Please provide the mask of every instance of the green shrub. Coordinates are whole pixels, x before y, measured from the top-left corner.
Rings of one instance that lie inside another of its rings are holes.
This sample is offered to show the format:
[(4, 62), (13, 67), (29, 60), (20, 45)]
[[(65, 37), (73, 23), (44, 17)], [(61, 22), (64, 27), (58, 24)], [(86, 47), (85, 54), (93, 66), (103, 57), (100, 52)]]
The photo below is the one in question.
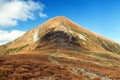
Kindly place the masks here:
[(28, 46), (28, 44), (20, 47), (15, 48), (11, 48), (9, 49), (3, 54), (9, 54), (13, 52), (18, 52), (22, 50), (26, 47)]
[(101, 45), (104, 49), (111, 52), (120, 54), (120, 45), (119, 45), (116, 43), (111, 43), (106, 41), (99, 38), (97, 38), (96, 42)]

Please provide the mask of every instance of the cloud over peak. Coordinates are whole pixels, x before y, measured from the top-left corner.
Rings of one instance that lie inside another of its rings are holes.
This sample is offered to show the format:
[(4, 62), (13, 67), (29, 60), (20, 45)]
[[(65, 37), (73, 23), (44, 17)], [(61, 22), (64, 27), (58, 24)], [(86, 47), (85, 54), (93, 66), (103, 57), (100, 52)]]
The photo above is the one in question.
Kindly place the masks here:
[(18, 24), (18, 21), (27, 21), (29, 19), (33, 19), (35, 18), (35, 14), (36, 12), (40, 14), (38, 15), (41, 17), (48, 17), (46, 16), (48, 15), (43, 13), (43, 9), (45, 6), (45, 5), (39, 2), (36, 2), (32, 0), (25, 0), (27, 1), (21, 0), (0, 0), (0, 27), (5, 27), (14, 26)]
[(4, 44), (17, 38), (24, 34), (26, 31), (13, 30), (11, 31), (4, 30), (0, 30), (0, 45)]

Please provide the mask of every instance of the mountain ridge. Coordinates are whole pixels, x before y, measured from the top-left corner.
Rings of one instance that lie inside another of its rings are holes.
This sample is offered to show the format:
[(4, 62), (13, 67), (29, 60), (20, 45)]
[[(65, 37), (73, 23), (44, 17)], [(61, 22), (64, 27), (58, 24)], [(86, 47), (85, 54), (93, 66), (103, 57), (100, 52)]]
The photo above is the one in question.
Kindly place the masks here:
[[(52, 33), (50, 32), (55, 32), (55, 31), (58, 33), (54, 33), (55, 35), (58, 34), (57, 35), (62, 37), (63, 36), (68, 35), (65, 37), (69, 37), (68, 41), (69, 40), (72, 38), (76, 39), (77, 40), (76, 44), (79, 44), (83, 46), (84, 48), (89, 49), (93, 51), (95, 50), (99, 51), (101, 51), (99, 50), (104, 51), (104, 47), (108, 49), (106, 50), (112, 51), (107, 48), (109, 46), (106, 46), (107, 42), (111, 44), (110, 45), (114, 44), (118, 47), (119, 46), (120, 48), (120, 45), (119, 44), (108, 39), (102, 36), (88, 30), (76, 24), (67, 18), (66, 18), (62, 16), (58, 16), (56, 17), (51, 19), (37, 27), (25, 33), (24, 35), (17, 39), (12, 42), (11, 42), (5, 45), (9, 48), (7, 49), (11, 48), (15, 48), (27, 45), (31, 45), (31, 47), (28, 47), (27, 50), (32, 50), (37, 46), (35, 42), (39, 42), (39, 44), (41, 40), (44, 35), (49, 34), (51, 33), (52, 34), (48, 36), (51, 36), (54, 34)], [(88, 47), (86, 48), (85, 44), (87, 43)], [(101, 48), (101, 46), (103, 43), (104, 45)], [(119, 52), (120, 53), (119, 49), (117, 52), (117, 53)], [(59, 34), (60, 30), (62, 32)], [(92, 50), (92, 46), (94, 47)], [(96, 46), (96, 50), (95, 48), (94, 46)], [(58, 30), (59, 32), (57, 32)], [(63, 42), (65, 42), (64, 40)], [(71, 42), (70, 40), (69, 42)], [(36, 45), (35, 47), (34, 45), (35, 45)], [(67, 43), (67, 40), (66, 41)], [(17, 44), (19, 45), (16, 45)]]
[(11, 42), (4, 45), (0, 46), (0, 65), (1, 63), (0, 70), (0, 80), (12, 80), (10, 79), (19, 80), (17, 79), (24, 80), (36, 80), (40, 79), (40, 80), (44, 79), (49, 80), (47, 79), (53, 80), (57, 80), (55, 79), (62, 80), (115, 80), (120, 79), (120, 74), (119, 76), (120, 70), (120, 45), (112, 41), (86, 29), (76, 24), (70, 20), (62, 16), (60, 16), (51, 19), (35, 28), (27, 32), (22, 36)]

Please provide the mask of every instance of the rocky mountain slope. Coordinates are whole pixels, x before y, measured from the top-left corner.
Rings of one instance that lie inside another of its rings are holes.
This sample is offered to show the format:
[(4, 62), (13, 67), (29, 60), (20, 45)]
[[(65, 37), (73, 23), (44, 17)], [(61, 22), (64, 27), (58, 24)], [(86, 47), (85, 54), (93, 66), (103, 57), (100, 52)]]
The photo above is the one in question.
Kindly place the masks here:
[(0, 60), (0, 80), (19, 80), (50, 80), (120, 80), (120, 74), (119, 76), (120, 70), (120, 44), (117, 43), (102, 36), (88, 30), (76, 24), (70, 20), (62, 16), (59, 16), (52, 19), (51, 19), (37, 27), (29, 31), (22, 36), (15, 40), (11, 42), (4, 45), (0, 46), (0, 55), (1, 53)]

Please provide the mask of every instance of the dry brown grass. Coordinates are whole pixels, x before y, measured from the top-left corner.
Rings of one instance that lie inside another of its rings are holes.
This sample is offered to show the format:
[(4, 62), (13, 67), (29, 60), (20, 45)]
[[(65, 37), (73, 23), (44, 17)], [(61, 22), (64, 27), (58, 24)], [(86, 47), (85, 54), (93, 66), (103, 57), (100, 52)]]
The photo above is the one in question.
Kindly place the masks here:
[(82, 80), (85, 78), (79, 77), (71, 73), (66, 69), (63, 67), (57, 65), (51, 64), (51, 63), (48, 59), (47, 61), (47, 56), (38, 54), (20, 54), (22, 55), (18, 54), (20, 55), (12, 55), (0, 56), (0, 80), (39, 80), (37, 79), (43, 80), (41, 79), (50, 80), (47, 78), (51, 78), (51, 80)]
[[(51, 54), (53, 54), (57, 51), (55, 50), (50, 50), (50, 51), (46, 49), (46, 51), (36, 51), (28, 52), (30, 54), (20, 54), (8, 55), (4, 55), (0, 56), (0, 80), (36, 80), (40, 79), (40, 80), (44, 79), (53, 80), (59, 79), (57, 80), (99, 80), (103, 77), (106, 78), (116, 79), (120, 79), (120, 74), (119, 76), (120, 70), (120, 60), (118, 57), (114, 56), (116, 58), (110, 59), (111, 58), (106, 58), (106, 54), (103, 58), (99, 53), (86, 52), (88, 53), (84, 52), (79, 53), (79, 52), (74, 53), (73, 51), (67, 50), (63, 50), (63, 49), (58, 52), (60, 53), (55, 56)], [(60, 65), (53, 63), (48, 59), (49, 55), (51, 55), (51, 59), (58, 62), (59, 64)], [(88, 73), (92, 73), (96, 75), (97, 75), (97, 77), (91, 78)], [(65, 57), (63, 56), (59, 57), (59, 55), (63, 55), (62, 54), (67, 56)], [(84, 69), (84, 71), (79, 70), (79, 68)], [(68, 68), (68, 66), (71, 66), (71, 68)], [(85, 76), (86, 72), (88, 75)], [(36, 54), (31, 54), (34, 52)], [(69, 58), (69, 57), (73, 57), (74, 58)], [(38, 52), (38, 54), (36, 53)], [(98, 54), (100, 55), (97, 55)], [(77, 59), (74, 59), (75, 58)]]
[[(114, 58), (110, 58), (109, 56), (110, 56), (109, 54), (105, 53), (104, 54), (106, 54), (105, 56), (103, 55), (103, 53), (102, 52), (101, 55), (100, 55), (99, 55), (98, 56), (97, 53), (82, 53), (83, 52), (79, 53), (71, 53), (66, 51), (64, 54), (68, 56), (68, 58), (63, 56), (64, 57), (58, 57), (60, 58), (56, 57), (53, 57), (53, 59), (63, 64), (64, 65), (69, 66), (67, 65), (72, 65), (74, 67), (78, 67), (83, 68), (87, 70), (96, 74), (100, 77), (105, 77), (113, 79), (120, 79), (120, 74), (119, 76), (120, 70), (120, 60), (117, 55), (116, 58), (114, 55)], [(95, 54), (96, 54), (96, 56), (95, 57), (91, 56), (88, 55), (92, 54), (90, 55)], [(72, 59), (73, 58), (69, 59), (69, 56), (72, 57), (74, 58)], [(102, 57), (100, 56), (102, 55), (104, 57)], [(99, 54), (100, 54), (100, 53), (98, 53)], [(77, 59), (74, 59), (75, 58)]]

